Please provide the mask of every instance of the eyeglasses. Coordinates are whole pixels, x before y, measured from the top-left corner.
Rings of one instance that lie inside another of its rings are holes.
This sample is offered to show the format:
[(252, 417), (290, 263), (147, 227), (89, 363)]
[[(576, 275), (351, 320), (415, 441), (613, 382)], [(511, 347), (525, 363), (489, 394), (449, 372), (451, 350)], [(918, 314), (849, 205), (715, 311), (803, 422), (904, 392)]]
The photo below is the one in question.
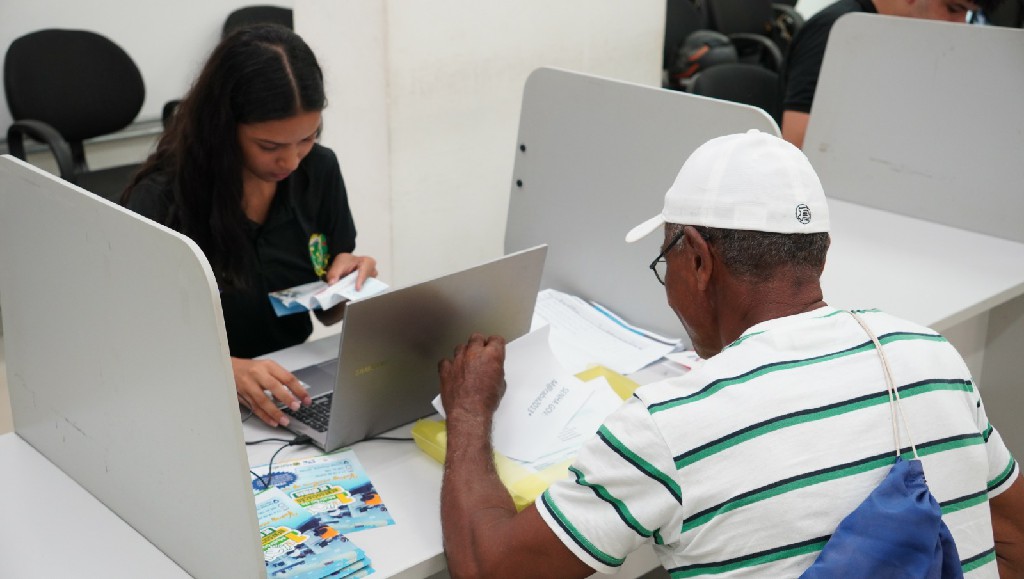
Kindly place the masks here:
[(665, 254), (683, 237), (684, 231), (681, 229), (679, 233), (668, 243), (658, 256), (651, 262), (650, 267), (659, 282), (663, 285), (665, 285), (665, 276), (667, 269)]

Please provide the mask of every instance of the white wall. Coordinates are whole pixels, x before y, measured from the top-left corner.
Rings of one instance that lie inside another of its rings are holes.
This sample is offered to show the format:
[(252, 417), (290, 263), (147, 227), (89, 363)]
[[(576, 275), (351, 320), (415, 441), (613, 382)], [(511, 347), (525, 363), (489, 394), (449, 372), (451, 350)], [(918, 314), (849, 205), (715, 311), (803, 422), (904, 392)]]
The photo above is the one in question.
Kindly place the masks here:
[(665, 8), (662, 0), (522, 0), (515, 2), (468, 0), (296, 0), (295, 28), (312, 46), (325, 70), (330, 105), (325, 112), (324, 143), (335, 150), (341, 162), (359, 232), (357, 251), (377, 256), (384, 280), (400, 286), (501, 255), (523, 88), (527, 75), (540, 66), (554, 66), (654, 86), (659, 86)]
[[(140, 67), (147, 90), (146, 99), (139, 117), (144, 120), (159, 118), (162, 106), (166, 101), (179, 98), (188, 88), (193, 78), (218, 40), (223, 23), (229, 13), (239, 7), (250, 4), (270, 4), (291, 7), (292, 0), (1, 0), (0, 5), (0, 49), (5, 50), (16, 38), (33, 31), (45, 28), (87, 29), (105, 35), (123, 48)], [(0, 109), (0, 135), (4, 135), (12, 119), (4, 97), (0, 95), (4, 102)]]
[[(325, 114), (324, 143), (339, 152), (359, 231), (359, 251), (379, 257), (384, 280), (401, 285), (501, 255), (523, 83), (530, 72), (540, 66), (556, 66), (655, 86), (660, 83), (660, 60), (665, 0), (530, 0), (516, 3), (493, 0), (274, 0), (268, 3), (295, 8), (296, 29), (314, 48), (326, 71), (329, 106)], [(262, 0), (135, 0), (0, 0), (0, 47), (26, 32), (51, 27), (90, 29), (106, 35), (123, 47), (139, 64), (148, 90), (140, 120), (157, 119), (165, 101), (181, 97), (218, 39), (224, 19), (235, 8)], [(108, 149), (128, 162), (141, 160), (152, 148), (152, 137), (121, 144), (89, 147), (90, 162), (96, 167), (117, 163), (103, 155)], [(0, 138), (11, 121), (5, 102), (0, 108)], [(49, 168), (48, 154), (40, 153), (32, 160)]]
[(795, 8), (805, 19), (809, 19), (814, 14), (830, 4), (831, 4), (837, 0), (798, 0)]

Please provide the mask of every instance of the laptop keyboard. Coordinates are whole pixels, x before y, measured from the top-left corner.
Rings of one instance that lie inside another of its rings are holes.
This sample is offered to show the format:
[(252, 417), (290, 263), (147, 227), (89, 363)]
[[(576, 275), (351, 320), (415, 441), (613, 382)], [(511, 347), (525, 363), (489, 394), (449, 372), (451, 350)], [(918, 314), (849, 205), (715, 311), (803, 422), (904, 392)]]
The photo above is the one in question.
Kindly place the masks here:
[(283, 409), (287, 414), (291, 416), (314, 429), (318, 432), (326, 432), (327, 430), (331, 407), (332, 394), (328, 393), (313, 400), (311, 405), (307, 407), (302, 407), (297, 411), (292, 411), (289, 409)]

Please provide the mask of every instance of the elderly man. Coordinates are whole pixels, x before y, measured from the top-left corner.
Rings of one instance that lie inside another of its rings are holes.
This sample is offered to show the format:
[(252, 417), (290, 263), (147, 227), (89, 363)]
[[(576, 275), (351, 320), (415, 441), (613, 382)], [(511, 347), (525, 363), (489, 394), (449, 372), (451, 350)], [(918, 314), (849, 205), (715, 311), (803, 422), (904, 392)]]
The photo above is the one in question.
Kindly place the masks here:
[[(448, 445), (442, 493), (442, 524), (450, 571), (454, 577), (580, 577), (615, 570), (632, 551), (649, 542), (672, 577), (715, 576), (794, 577), (809, 567), (837, 526), (881, 481), (893, 463), (894, 445), (887, 392), (878, 349), (853, 314), (825, 304), (819, 282), (829, 244), (829, 213), (821, 185), (805, 156), (795, 146), (773, 136), (755, 131), (712, 139), (692, 153), (666, 195), (663, 212), (629, 232), (628, 242), (663, 228), (662, 251), (650, 265), (703, 362), (683, 376), (641, 387), (582, 449), (567, 478), (555, 484), (518, 515), (494, 468), (490, 439), (492, 416), (503, 394), (503, 339), (475, 335), (439, 365), (442, 400), (447, 413)], [(911, 436), (957, 546), (962, 567), (977, 577), (1024, 572), (1024, 488), (1016, 463), (988, 421), (981, 398), (961, 357), (947, 341), (931, 330), (871, 309), (858, 314), (883, 347), (909, 422)]]

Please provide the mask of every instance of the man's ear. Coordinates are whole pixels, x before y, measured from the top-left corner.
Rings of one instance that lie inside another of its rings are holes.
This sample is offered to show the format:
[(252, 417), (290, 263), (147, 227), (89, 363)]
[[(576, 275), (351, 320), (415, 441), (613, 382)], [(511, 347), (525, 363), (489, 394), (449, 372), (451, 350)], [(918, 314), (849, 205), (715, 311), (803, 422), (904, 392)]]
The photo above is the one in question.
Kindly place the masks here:
[(684, 230), (684, 236), (683, 243), (691, 246), (692, 250), (692, 266), (694, 271), (697, 289), (701, 291), (706, 290), (710, 283), (712, 274), (715, 266), (714, 259), (710, 246), (697, 231), (693, 226), (686, 226)]

